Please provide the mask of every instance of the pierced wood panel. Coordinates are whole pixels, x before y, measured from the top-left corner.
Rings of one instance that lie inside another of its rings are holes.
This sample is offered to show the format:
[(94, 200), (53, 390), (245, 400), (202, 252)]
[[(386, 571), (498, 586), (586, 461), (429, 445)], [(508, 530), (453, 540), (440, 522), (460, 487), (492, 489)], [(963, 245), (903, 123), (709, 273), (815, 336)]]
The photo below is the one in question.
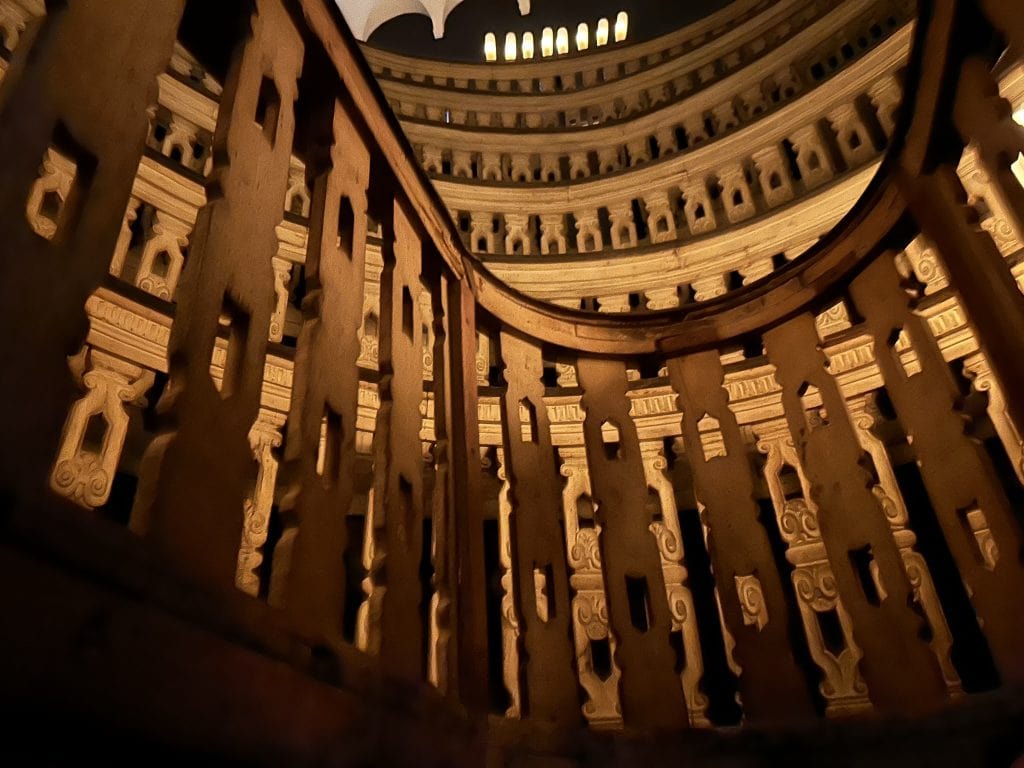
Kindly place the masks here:
[[(923, 618), (912, 610), (912, 590), (882, 508), (869, 489), (870, 477), (861, 464), (863, 451), (858, 442), (836, 382), (827, 371), (812, 315), (804, 314), (765, 334), (764, 341), (769, 360), (775, 365), (790, 433), (809, 485), (813, 503), (818, 511), (817, 525), (827, 553), (835, 591), (852, 621), (854, 639), (864, 654), (860, 664), (873, 704), (885, 712), (919, 711), (946, 697), (946, 689), (938, 663), (922, 636)], [(820, 408), (813, 398), (820, 397)]]
[(308, 164), (313, 194), (305, 274), (307, 294), (303, 302), (303, 326), (298, 340), (284, 467), (284, 491), (281, 507), (286, 528), (275, 550), (271, 602), (282, 605), (301, 628), (335, 637), (341, 633), (345, 588), (346, 518), (353, 496), (360, 343), (365, 265), (367, 191), (371, 155), (345, 106), (337, 101), (332, 108), (315, 114), (330, 119), (332, 145), (316, 148)]
[[(8, 405), (0, 457), (0, 495), (39, 502), (47, 492), (49, 467), (58, 451), (64, 419), (77, 395), (67, 357), (81, 349), (87, 330), (84, 302), (103, 279), (116, 245), (147, 132), (147, 111), (157, 100), (157, 78), (169, 61), (185, 0), (163, 0), (142, 4), (129, 0), (101, 2), (49, 3), (48, 15), (26, 31), (0, 89), (0, 292), (0, 317), (11, 332), (5, 346), (5, 374), (0, 377), (0, 401)], [(125, 78), (125, 62), (132, 62), (132, 77)]]
[[(976, 212), (966, 205), (966, 193), (953, 165), (940, 165), (934, 173), (912, 178), (900, 175), (901, 188), (922, 231), (936, 246), (950, 278), (976, 331), (982, 349), (1006, 392), (1024, 392), (1024, 337), (1018, 330), (1024, 326), (1024, 299), (1002, 255), (988, 233), (981, 228)], [(1024, 398), (1009, 397), (1006, 406), (1019, 434), (1024, 434)]]
[(520, 631), (519, 638), (528, 661), (522, 674), (526, 688), (521, 688), (523, 715), (564, 725), (579, 723), (581, 716), (577, 679), (573, 666), (574, 653), (570, 641), (570, 604), (567, 568), (561, 521), (561, 486), (544, 397), (542, 353), (539, 347), (516, 333), (501, 332), (500, 343), (507, 387), (502, 399), (503, 439), (512, 508), (510, 521), (515, 610)]
[[(668, 361), (669, 374), (683, 410), (683, 431), (686, 454), (693, 473), (696, 496), (701, 506), (724, 622), (736, 645), (732, 652), (741, 671), (739, 678), (744, 714), (752, 721), (788, 719), (814, 715), (807, 680), (798, 668), (793, 655), (789, 613), (768, 537), (758, 520), (759, 510), (754, 497), (754, 479), (735, 415), (729, 407), (727, 391), (723, 388), (724, 372), (716, 350)], [(716, 429), (702, 434), (700, 425), (710, 419)]]
[(370, 601), (379, 606), (379, 617), (370, 614), (370, 650), (379, 654), (386, 670), (409, 680), (424, 680), (423, 627), (420, 617), (421, 589), (419, 576), (423, 531), (423, 458), (420, 438), (423, 385), (423, 328), (419, 311), (421, 291), (422, 241), (402, 200), (395, 200), (389, 220), (382, 221), (382, 253), (384, 264), (380, 285), (381, 307), (379, 334), (380, 403), (374, 437), (374, 477), (371, 515), (374, 556), (369, 577), (374, 589)]
[(1024, 681), (1024, 645), (1020, 642), (1024, 628), (1024, 569), (1019, 556), (1024, 542), (1010, 506), (983, 446), (965, 434), (964, 416), (956, 409), (960, 394), (940, 350), (924, 319), (913, 311), (912, 299), (902, 287), (891, 254), (883, 254), (851, 285), (851, 294), (874, 340), (876, 360), (886, 382), (886, 387), (913, 449), (935, 513), (984, 628), (992, 651), (1006, 680)]
[(656, 541), (650, 529), (652, 518), (645, 505), (648, 495), (637, 432), (630, 416), (625, 363), (614, 360), (579, 358), (578, 369), (579, 382), (584, 391), (582, 402), (585, 412), (584, 433), (597, 518), (601, 524), (600, 551), (604, 569), (609, 618), (616, 641), (615, 657), (623, 674), (620, 682), (623, 717), (626, 726), (666, 728), (681, 728), (687, 725), (687, 711), (669, 637), (672, 624)]
[(269, 328), (275, 297), (272, 261), (278, 247), (276, 232), (287, 187), (294, 132), (294, 106), (303, 59), (302, 40), (289, 15), (277, 2), (258, 0), (249, 21), (251, 34), (235, 53), (224, 88), (214, 142), (214, 164), (209, 183), (208, 204), (200, 211), (193, 234), (193, 246), (178, 289), (178, 304), (168, 349), (170, 381), (159, 405), (167, 432), (153, 441), (143, 460), (131, 525), (184, 568), (218, 584), (233, 584), (242, 525), (243, 500), (255, 470), (247, 434), (258, 416)]

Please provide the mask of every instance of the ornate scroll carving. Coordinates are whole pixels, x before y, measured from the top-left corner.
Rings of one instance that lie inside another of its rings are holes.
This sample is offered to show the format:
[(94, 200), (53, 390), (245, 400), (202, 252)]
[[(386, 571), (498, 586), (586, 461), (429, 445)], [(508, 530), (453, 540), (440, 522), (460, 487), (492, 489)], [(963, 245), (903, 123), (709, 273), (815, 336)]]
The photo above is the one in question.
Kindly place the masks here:
[(260, 416), (250, 431), (249, 438), (251, 449), (258, 468), (254, 484), (244, 503), (242, 538), (239, 552), (235, 584), (240, 590), (254, 596), (259, 593), (260, 585), (258, 571), (263, 561), (262, 548), (266, 541), (279, 463), (276, 451), (282, 444), (281, 430), (285, 421), (284, 415), (260, 409)]
[[(1024, 569), (1018, 557), (993, 558), (995, 551), (1020, 552), (1022, 533), (984, 448), (965, 434), (963, 417), (958, 408), (959, 391), (925, 320), (913, 311), (910, 296), (903, 290), (891, 253), (883, 255), (852, 283), (851, 293), (873, 337), (877, 362), (902, 425), (906, 430), (939, 523), (986, 632), (994, 656), (1006, 679), (1024, 679), (1024, 654), (1018, 639), (1024, 628), (1024, 613), (1018, 597), (1024, 592)], [(911, 344), (902, 354), (891, 345), (895, 329), (901, 329)], [(912, 355), (917, 372), (907, 375), (905, 358)]]
[(876, 418), (876, 411), (865, 397), (846, 401), (859, 442), (871, 457), (878, 481), (872, 488), (872, 492), (879, 500), (891, 527), (912, 588), (915, 599), (922, 609), (931, 630), (931, 645), (940, 665), (947, 686), (951, 692), (962, 692), (960, 680), (951, 659), (952, 637), (943, 612), (942, 606), (924, 558), (914, 548), (916, 537), (909, 527), (909, 516), (895, 474), (884, 445), (872, 431)]
[[(581, 685), (588, 696), (581, 710), (588, 721), (594, 727), (620, 727), (622, 719), (618, 688), (621, 672), (615, 660), (615, 639), (610, 633), (601, 559), (598, 543), (601, 527), (596, 518), (585, 454), (583, 448), (563, 448), (558, 451), (563, 462), (559, 473), (566, 478), (562, 493), (562, 506), (565, 519), (566, 544), (571, 575), (570, 580), (574, 593), (572, 601), (572, 616), (577, 668)], [(599, 653), (607, 652), (607, 659), (599, 658)]]
[[(819, 529), (819, 512), (810, 495), (810, 489), (785, 422), (774, 421), (755, 426), (758, 450), (766, 455), (764, 473), (781, 534), (786, 544), (786, 557), (795, 567), (792, 578), (811, 655), (824, 674), (819, 688), (826, 701), (826, 712), (830, 714), (848, 714), (870, 709), (866, 686), (858, 666), (863, 654), (854, 638), (852, 621), (839, 596), (834, 575)], [(788, 469), (791, 482), (795, 478), (798, 487), (786, 487), (782, 478)], [(826, 638), (825, 627), (833, 632)]]
[(80, 382), (87, 393), (72, 406), (65, 424), (62, 440), (50, 478), (50, 486), (54, 491), (84, 507), (92, 509), (103, 505), (108, 500), (123, 448), (129, 420), (125, 405), (145, 406), (144, 393), (154, 384), (154, 373), (90, 347), (85, 347), (74, 359), (72, 368), (80, 371)]
[[(5, 352), (5, 368), (18, 374), (0, 376), (0, 401), (10, 404), (0, 459), (0, 486), (20, 501), (40, 501), (49, 494), (49, 476), (70, 407), (78, 395), (67, 367), (67, 351), (80, 348), (85, 339), (84, 302), (102, 279), (115, 246), (147, 130), (147, 111), (157, 98), (157, 77), (169, 61), (184, 0), (156, 0), (143, 6), (130, 0), (111, 0), (102, 4), (19, 2), (20, 9), (6, 4), (3, 31), (5, 42), (19, 47), (4, 75), (0, 119), (0, 241), (8, 255), (0, 269), (0, 315), (6, 328), (21, 328)], [(45, 321), (26, 326), (26, 318), (49, 307)], [(124, 78), (125, 57), (132, 61), (132, 78)], [(45, 18), (29, 22), (29, 17), (46, 10)], [(31, 55), (21, 55), (31, 43)]]
[(76, 160), (52, 146), (45, 151), (39, 173), (30, 193), (26, 205), (26, 215), (31, 228), (40, 236), (48, 240), (53, 240), (67, 217), (65, 211), (78, 170)]
[[(912, 590), (880, 503), (869, 489), (867, 474), (861, 463), (862, 453), (836, 381), (827, 370), (827, 362), (820, 348), (813, 317), (806, 313), (766, 333), (764, 339), (769, 359), (775, 366), (788, 425), (801, 471), (807, 476), (804, 499), (816, 516), (836, 593), (851, 621), (853, 637), (864, 655), (863, 671), (873, 705), (884, 711), (914, 711), (944, 698), (947, 690), (936, 658), (921, 636), (921, 618), (911, 607)], [(825, 584), (824, 576), (814, 583)]]
[(735, 585), (742, 609), (744, 624), (756, 626), (759, 631), (763, 630), (769, 622), (769, 615), (760, 580), (756, 575), (751, 574), (744, 576), (735, 576)]
[(628, 410), (626, 366), (618, 361), (580, 357), (576, 367), (583, 392), (582, 406), (586, 413), (584, 434), (595, 502), (603, 533), (599, 541), (607, 591), (609, 618), (617, 644), (616, 657), (622, 670), (621, 692), (623, 717), (627, 726), (678, 727), (687, 721), (686, 707), (680, 684), (673, 671), (675, 664), (669, 641), (672, 619), (665, 596), (665, 585), (655, 540), (650, 531), (651, 516), (644, 504), (647, 492), (636, 429)]
[[(795, 664), (788, 628), (788, 611), (768, 537), (759, 522), (750, 465), (735, 414), (729, 407), (729, 395), (723, 387), (724, 375), (718, 352), (711, 351), (668, 361), (669, 374), (683, 410), (683, 440), (694, 479), (694, 485), (717, 586), (716, 592), (725, 636), (734, 646), (729, 658), (739, 678), (740, 692), (746, 716), (753, 720), (795, 718), (812, 711), (807, 686)], [(757, 626), (748, 621), (751, 602), (738, 588), (741, 582), (751, 585), (756, 577), (764, 611), (771, 621)]]
[(684, 561), (685, 557), (678, 511), (671, 482), (666, 474), (667, 462), (660, 442), (646, 442), (641, 444), (645, 475), (649, 488), (654, 491), (659, 507), (650, 526), (658, 545), (671, 619), (671, 632), (681, 632), (686, 661), (681, 677), (690, 723), (695, 726), (711, 726), (706, 714), (708, 699), (700, 690), (700, 682), (704, 670), (699, 633), (691, 590), (686, 585), (688, 576)]
[(165, 300), (172, 300), (184, 263), (185, 258), (183, 249), (187, 246), (191, 228), (187, 223), (180, 221), (157, 210), (154, 215), (153, 224), (143, 247), (139, 265), (135, 280), (136, 285), (145, 291)]
[(964, 371), (971, 378), (973, 389), (987, 394), (987, 412), (995, 430), (1007, 453), (1018, 479), (1024, 484), (1024, 442), (1018, 433), (1008, 415), (1005, 396), (994, 376), (983, 354), (979, 353), (964, 359)]

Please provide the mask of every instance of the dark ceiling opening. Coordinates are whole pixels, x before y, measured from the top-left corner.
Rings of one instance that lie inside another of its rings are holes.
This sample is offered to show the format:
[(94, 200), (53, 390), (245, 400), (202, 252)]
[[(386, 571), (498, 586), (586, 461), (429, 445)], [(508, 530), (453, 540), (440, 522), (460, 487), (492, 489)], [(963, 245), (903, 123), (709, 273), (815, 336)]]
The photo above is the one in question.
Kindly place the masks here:
[(629, 34), (626, 43), (641, 42), (670, 32), (704, 17), (728, 5), (732, 0), (532, 0), (532, 12), (526, 16), (520, 15), (516, 0), (464, 0), (448, 17), (445, 37), (437, 41), (433, 37), (430, 19), (426, 15), (411, 14), (395, 18), (379, 27), (369, 39), (371, 45), (394, 52), (441, 60), (483, 62), (483, 39), (488, 31), (497, 34), (499, 51), (506, 33), (511, 31), (520, 36), (523, 32), (532, 31), (538, 40), (544, 27), (568, 27), (571, 39), (579, 22), (587, 22), (591, 29), (591, 36), (599, 18), (607, 18), (613, 24), (618, 11), (629, 12)]

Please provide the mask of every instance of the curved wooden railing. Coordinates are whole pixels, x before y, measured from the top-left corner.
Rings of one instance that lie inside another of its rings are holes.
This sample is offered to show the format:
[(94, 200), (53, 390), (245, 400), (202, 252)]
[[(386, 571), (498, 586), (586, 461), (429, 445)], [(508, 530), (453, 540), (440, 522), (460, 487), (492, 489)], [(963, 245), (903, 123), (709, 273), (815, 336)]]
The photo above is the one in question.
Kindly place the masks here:
[[(56, 5), (27, 25), (0, 84), (0, 315), (9, 331), (0, 399), (9, 409), (0, 455), (2, 574), (22, 589), (7, 601), (14, 629), (1, 638), (6, 701), (101, 719), (202, 749), (309, 756), (310, 745), (350, 738), (355, 755), (382, 752), (395, 764), (479, 764), (482, 750), (502, 764), (531, 749), (583, 759), (594, 746), (580, 726), (657, 733), (727, 723), (813, 722), (822, 714), (926, 715), (967, 691), (1024, 685), (1024, 569), (1018, 499), (1024, 412), (1024, 297), (955, 175), (965, 145), (971, 143), (1005, 226), (1024, 237), (1024, 193), (1009, 169), (1024, 140), (992, 78), (996, 52), (1024, 45), (1024, 30), (1011, 2), (923, 2), (899, 131), (867, 193), (822, 243), (765, 279), (704, 305), (630, 317), (563, 310), (516, 294), (467, 252), (439, 197), (428, 183), (334, 5), (323, 0), (259, 0), (218, 4), (110, 0)], [(125, 232), (126, 210), (147, 138), (157, 85), (178, 40), (223, 87), (209, 176), (173, 307), (104, 276)], [(276, 297), (273, 263), (293, 154), (305, 164), (311, 195), (301, 330), (293, 353), (267, 344)], [(382, 258), (371, 446), (360, 443), (366, 408), (359, 365), (367, 232), (380, 228)], [(125, 531), (80, 507), (124, 468), (110, 449), (147, 433)], [(140, 339), (132, 349), (85, 331), (86, 302), (118, 296), (139, 308), (119, 318)], [(288, 409), (277, 440), (259, 454), (281, 464), (277, 480), (253, 459), (254, 428), (271, 388)], [(246, 567), (262, 584), (256, 598), (237, 591), (241, 542), (261, 551)], [(966, 396), (947, 363), (967, 357), (987, 400)], [(923, 234), (941, 257), (927, 272), (899, 255)], [(153, 382), (137, 365), (143, 351), (168, 373), (150, 408), (141, 404)], [(823, 339), (814, 317), (840, 302), (843, 328)], [(567, 361), (572, 374), (552, 393), (549, 361)], [(355, 499), (367, 499), (357, 535), (349, 524)], [(291, 375), (268, 374), (270, 359), (287, 360)], [(481, 333), (494, 350), (479, 371)], [(260, 495), (276, 510), (249, 514)]]

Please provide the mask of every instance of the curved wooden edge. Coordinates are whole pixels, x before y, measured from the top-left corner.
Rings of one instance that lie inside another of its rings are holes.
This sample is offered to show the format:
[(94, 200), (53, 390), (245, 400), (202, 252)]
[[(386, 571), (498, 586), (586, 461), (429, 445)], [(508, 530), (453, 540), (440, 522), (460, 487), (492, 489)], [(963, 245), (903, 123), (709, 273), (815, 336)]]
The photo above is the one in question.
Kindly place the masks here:
[(906, 214), (906, 205), (898, 187), (897, 176), (918, 173), (926, 164), (937, 118), (949, 118), (943, 109), (948, 93), (943, 78), (954, 63), (949, 58), (961, 0), (921, 0), (904, 96), (904, 106), (891, 146), (879, 170), (860, 199), (828, 235), (804, 255), (756, 283), (705, 303), (659, 312), (608, 315), (572, 310), (528, 297), (499, 280), (466, 249), (443, 203), (421, 168), (358, 47), (334, 4), (326, 0), (289, 0), (300, 7), (312, 32), (319, 38), (334, 63), (339, 76), (378, 141), (398, 184), (402, 187), (428, 236), (456, 277), (469, 280), (480, 307), (502, 323), (546, 343), (581, 353), (606, 355), (681, 354), (737, 342), (804, 311), (819, 310), (873, 254)]

